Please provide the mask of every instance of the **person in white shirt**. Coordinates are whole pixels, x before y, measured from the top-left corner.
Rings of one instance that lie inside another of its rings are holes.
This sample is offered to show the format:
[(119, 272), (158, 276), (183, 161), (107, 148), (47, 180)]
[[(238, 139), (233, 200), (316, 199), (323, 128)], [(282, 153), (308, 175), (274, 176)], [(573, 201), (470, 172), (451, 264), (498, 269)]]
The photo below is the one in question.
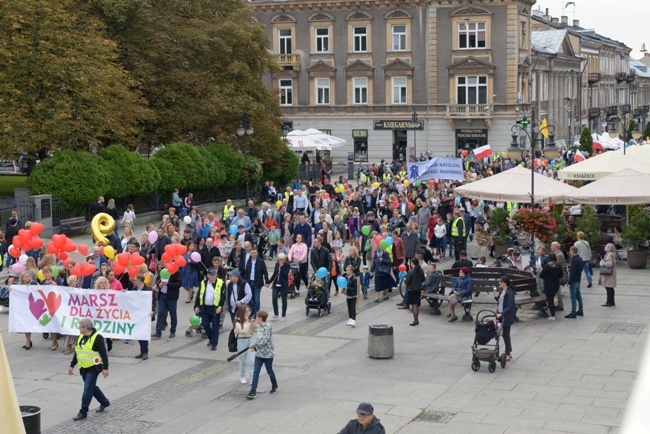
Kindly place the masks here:
[(124, 213), (123, 218), (120, 222), (122, 224), (126, 226), (127, 225), (131, 226), (133, 229), (134, 225), (134, 221), (136, 217), (134, 210), (134, 206), (130, 203), (127, 207), (127, 209)]

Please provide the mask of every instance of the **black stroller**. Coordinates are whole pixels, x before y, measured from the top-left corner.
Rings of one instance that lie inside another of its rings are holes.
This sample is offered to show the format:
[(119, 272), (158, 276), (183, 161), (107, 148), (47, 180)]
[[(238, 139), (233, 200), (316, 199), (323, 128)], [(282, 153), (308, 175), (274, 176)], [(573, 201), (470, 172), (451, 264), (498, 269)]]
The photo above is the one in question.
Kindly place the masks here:
[[(480, 361), (488, 362), (488, 369), (491, 374), (496, 370), (496, 364), (498, 360), (504, 369), (506, 365), (506, 354), (499, 355), (499, 339), (502, 334), (502, 328), (498, 322), (494, 312), (487, 310), (482, 310), (477, 313), (475, 322), (476, 326), (474, 343), (472, 347), (472, 370), (476, 372), (480, 369)], [(494, 339), (494, 344), (490, 343)]]
[(291, 299), (295, 299), (299, 294), (296, 285), (299, 281), (300, 277), (300, 264), (293, 262), (290, 265), (290, 269), (288, 281), (288, 297)]
[(322, 311), (326, 311), (328, 314), (331, 313), (331, 303), (326, 296), (325, 289), (327, 286), (327, 281), (330, 277), (328, 276), (324, 279), (317, 279), (317, 275), (313, 275), (310, 280), (310, 284), (305, 298), (306, 312), (306, 316), (309, 316), (310, 309), (314, 309), (318, 310), (318, 315), (320, 318)]

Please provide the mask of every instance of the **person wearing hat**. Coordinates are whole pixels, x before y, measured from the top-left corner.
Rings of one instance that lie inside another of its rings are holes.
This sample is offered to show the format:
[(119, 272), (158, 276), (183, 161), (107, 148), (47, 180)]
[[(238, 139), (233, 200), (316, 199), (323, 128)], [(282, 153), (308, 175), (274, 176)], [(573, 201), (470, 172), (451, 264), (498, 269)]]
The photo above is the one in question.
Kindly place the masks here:
[(217, 269), (211, 267), (207, 272), (207, 278), (202, 281), (199, 288), (199, 292), (196, 298), (194, 310), (197, 314), (201, 315), (201, 322), (208, 339), (208, 344), (213, 352), (217, 349), (219, 334), (220, 318), (226, 298), (224, 280), (218, 277)]
[(449, 297), (448, 302), (448, 317), (450, 317), (449, 322), (454, 322), (458, 319), (455, 312), (455, 305), (461, 302), (471, 298), (473, 290), (473, 282), (470, 275), (470, 271), (468, 267), (460, 267), (459, 276), (456, 280), (452, 293)]
[(252, 291), (250, 286), (241, 276), (239, 269), (233, 269), (228, 273), (229, 279), (229, 283), (227, 284), (225, 305), (229, 311), (233, 325), (237, 308), (242, 305), (249, 304), (252, 298)]
[(349, 421), (347, 425), (338, 433), (341, 434), (360, 434), (364, 433), (369, 434), (384, 434), (387, 432), (378, 418), (374, 414), (374, 409), (372, 405), (368, 403), (360, 403), (357, 409), (357, 418)]

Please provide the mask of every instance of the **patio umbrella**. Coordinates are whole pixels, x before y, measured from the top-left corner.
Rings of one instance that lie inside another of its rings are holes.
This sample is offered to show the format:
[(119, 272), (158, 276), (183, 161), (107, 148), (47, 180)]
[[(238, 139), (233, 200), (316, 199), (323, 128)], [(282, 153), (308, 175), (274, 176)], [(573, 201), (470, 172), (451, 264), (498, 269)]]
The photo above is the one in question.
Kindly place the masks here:
[(559, 179), (589, 181), (597, 180), (627, 168), (636, 170), (642, 173), (650, 173), (650, 149), (646, 150), (641, 146), (630, 146), (626, 150), (624, 155), (623, 149), (606, 152), (562, 169), (558, 173)]
[(637, 171), (633, 169), (623, 169), (615, 173), (588, 184), (578, 189), (573, 193), (567, 195), (566, 198), (573, 202), (590, 205), (624, 205), (643, 204), (650, 203), (650, 174)]
[(294, 130), (288, 133), (286, 138), (291, 149), (296, 150), (317, 150), (330, 151), (330, 150), (347, 144), (346, 140), (342, 139), (326, 134), (314, 129), (310, 129), (305, 131), (299, 130)]
[[(530, 202), (531, 182), (531, 171), (520, 166), (510, 169), (493, 176), (455, 188), (455, 192), (464, 197), (487, 200), (507, 202)], [(562, 202), (566, 195), (576, 192), (576, 188), (542, 175), (534, 173), (535, 203), (541, 203)]]

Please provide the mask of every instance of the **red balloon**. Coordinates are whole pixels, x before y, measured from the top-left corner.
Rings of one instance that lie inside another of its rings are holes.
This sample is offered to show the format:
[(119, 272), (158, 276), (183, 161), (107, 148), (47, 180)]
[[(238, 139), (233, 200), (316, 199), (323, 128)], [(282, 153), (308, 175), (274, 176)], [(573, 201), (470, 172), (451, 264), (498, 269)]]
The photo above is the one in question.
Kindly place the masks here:
[(54, 242), (50, 242), (47, 247), (47, 252), (50, 254), (57, 254), (58, 250), (59, 249), (55, 246)]
[(435, 182), (433, 179), (429, 180), (428, 182), (430, 186), (434, 186)]
[(408, 204), (408, 208), (411, 212), (412, 211), (415, 209), (415, 205), (413, 203), (409, 202)]
[(80, 278), (83, 276), (82, 270), (82, 266), (79, 264), (75, 264), (71, 270), (70, 269), (70, 274), (76, 276)]
[(21, 243), (22, 246), (27, 250), (31, 240), (32, 236), (31, 232), (27, 230), (23, 229), (20, 229), (18, 233)]
[(407, 268), (405, 264), (402, 264), (398, 266), (398, 270), (401, 272), (405, 272)]
[(100, 245), (99, 247), (99, 251), (100, 255), (103, 255), (104, 253), (104, 246)]
[(134, 279), (139, 273), (140, 272), (139, 267), (135, 266), (132, 266), (128, 268), (128, 274), (131, 279)]
[(20, 249), (12, 245), (9, 249), (8, 251), (11, 256), (15, 258), (18, 258), (21, 254)]
[(168, 253), (173, 256), (174, 254), (175, 248), (173, 244), (169, 244), (165, 246), (164, 251), (166, 253)]
[(175, 254), (178, 255), (182, 255), (186, 253), (187, 251), (187, 246), (179, 243), (180, 244), (176, 244), (176, 250)]
[(383, 237), (379, 236), (378, 235), (375, 239), (375, 243), (378, 244), (383, 240)]
[(132, 254), (131, 259), (131, 264), (135, 266), (138, 266), (145, 263), (145, 258), (142, 257), (139, 252), (135, 252), (137, 253)]
[(80, 253), (85, 256), (89, 255), (88, 254), (88, 248), (85, 244), (81, 243), (77, 246), (79, 253)]
[(76, 244), (70, 239), (68, 239), (63, 249), (64, 251), (69, 252), (73, 252), (78, 249), (77, 248)]
[(186, 265), (187, 263), (186, 259), (182, 256), (181, 255), (177, 255), (174, 259), (173, 263), (179, 267), (182, 267)]
[(17, 235), (15, 235), (11, 241), (13, 246), (18, 247), (16, 248), (21, 248), (22, 246), (20, 239), (21, 238)]
[(72, 262), (73, 261), (69, 258), (64, 261), (63, 262), (64, 267), (66, 270), (70, 268), (69, 267)]
[(38, 222), (32, 222), (29, 231), (30, 231), (32, 235), (37, 235), (41, 233), (44, 229), (44, 225), (42, 223)]
[(128, 267), (131, 260), (131, 253), (125, 252), (126, 253), (121, 253), (117, 255), (117, 262), (118, 262), (125, 267)]
[(116, 275), (117, 274), (123, 274), (126, 268), (126, 267), (118, 262), (113, 262), (112, 267), (112, 268)]
[(469, 151), (467, 150), (463, 150), (462, 152), (461, 150), (461, 155), (464, 157), (468, 155)]
[(59, 260), (64, 261), (67, 259), (68, 259), (68, 254), (66, 253), (67, 252), (59, 251), (58, 255), (56, 255)]
[(349, 188), (349, 184), (348, 183), (344, 183), (343, 186), (346, 190)]
[(82, 275), (85, 277), (92, 275), (96, 270), (96, 266), (86, 262), (81, 265)]
[(59, 249), (64, 249), (68, 239), (66, 235), (54, 234), (52, 238), (52, 243)]
[(178, 266), (172, 263), (170, 263), (166, 265), (166, 268), (169, 273), (173, 275), (174, 274), (178, 272), (179, 268)]
[(173, 257), (174, 256), (170, 253), (166, 252), (162, 254), (161, 258), (162, 262), (166, 263), (172, 261)]
[(31, 238), (30, 244), (31, 244), (32, 249), (37, 250), (43, 247), (44, 243), (42, 239), (39, 237), (35, 235)]
[(323, 199), (327, 199), (326, 200), (330, 198), (330, 197), (329, 193), (325, 192), (323, 195)]

